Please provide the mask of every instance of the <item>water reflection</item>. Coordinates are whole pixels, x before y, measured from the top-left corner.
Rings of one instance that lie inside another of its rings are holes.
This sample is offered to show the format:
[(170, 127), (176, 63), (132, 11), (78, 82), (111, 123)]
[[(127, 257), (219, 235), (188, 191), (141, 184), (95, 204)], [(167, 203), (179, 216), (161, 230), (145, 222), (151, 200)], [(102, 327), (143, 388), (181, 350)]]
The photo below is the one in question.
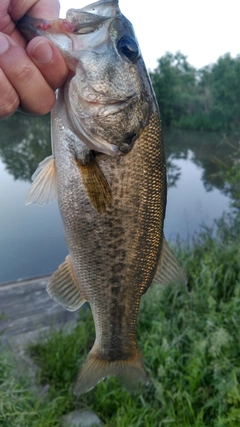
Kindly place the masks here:
[(167, 162), (169, 178), (168, 181), (170, 185), (176, 185), (176, 180), (180, 179), (180, 170), (175, 161), (176, 159), (188, 159), (189, 149), (192, 153), (191, 160), (197, 166), (201, 168), (203, 172), (201, 178), (206, 191), (210, 191), (215, 188), (225, 192), (225, 183), (223, 175), (220, 172), (223, 164), (230, 165), (232, 161), (232, 156), (236, 149), (240, 138), (240, 133), (233, 133), (228, 135), (211, 132), (205, 132), (189, 131), (174, 129), (164, 129), (164, 140)]
[[(25, 206), (24, 200), (30, 185), (31, 177), (37, 166), (43, 159), (51, 154), (50, 133), (50, 123), (49, 116), (41, 117), (32, 117), (16, 114), (7, 120), (0, 122), (0, 192), (1, 196), (0, 211), (0, 284), (22, 278), (38, 276), (53, 273), (64, 259), (67, 254), (67, 248), (65, 244), (62, 225), (56, 201), (42, 208), (33, 205)], [(199, 230), (199, 223), (204, 222), (211, 225), (214, 218), (219, 217), (228, 206), (229, 198), (224, 196), (225, 189), (224, 174), (220, 173), (220, 164), (226, 163), (240, 137), (236, 135), (230, 136), (227, 140), (221, 135), (210, 133), (188, 132), (164, 129), (164, 139), (168, 171), (168, 197), (167, 210), (164, 230), (167, 239), (175, 239), (178, 234), (182, 240), (187, 238)]]
[(32, 175), (40, 162), (47, 156), (51, 154), (50, 131), (50, 116), (37, 117), (33, 117), (18, 113), (16, 113), (11, 117), (1, 122), (0, 127), (0, 156), (8, 171), (15, 179), (28, 180), (30, 181)]
[[(210, 191), (215, 187), (222, 191), (224, 190), (224, 180), (219, 171), (219, 166), (229, 158), (237, 145), (240, 135), (234, 134), (227, 136), (216, 133), (186, 131), (175, 129), (164, 129), (164, 141), (167, 163), (168, 187), (175, 187), (181, 175), (181, 169), (175, 160), (183, 159), (187, 159), (189, 150), (193, 153), (191, 161), (203, 169), (202, 181), (206, 191)], [(50, 131), (50, 116), (33, 117), (17, 113), (0, 124), (0, 156), (8, 171), (15, 179), (30, 180), (33, 173), (36, 170), (37, 166), (43, 159), (51, 154)]]

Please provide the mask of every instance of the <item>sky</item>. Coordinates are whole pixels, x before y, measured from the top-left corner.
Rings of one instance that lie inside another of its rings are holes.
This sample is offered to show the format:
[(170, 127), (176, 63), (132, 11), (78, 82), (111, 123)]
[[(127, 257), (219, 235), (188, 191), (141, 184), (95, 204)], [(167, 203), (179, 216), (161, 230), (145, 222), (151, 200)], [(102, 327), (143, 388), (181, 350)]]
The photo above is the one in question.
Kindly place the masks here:
[[(173, 53), (179, 50), (186, 56), (189, 63), (198, 69), (212, 63), (216, 62), (218, 58), (228, 52), (234, 57), (240, 53), (240, 27), (239, 20), (240, 4), (239, 0), (229, 0), (225, 1), (213, 0), (145, 0), (141, 1), (133, 0), (119, 0), (119, 5), (122, 12), (133, 24), (139, 43), (145, 63), (148, 69), (154, 70), (157, 65), (157, 59), (164, 55), (167, 51)], [(78, 9), (86, 5), (91, 3), (91, 0), (60, 0), (61, 6), (60, 17), (65, 18), (67, 9), (72, 8)]]

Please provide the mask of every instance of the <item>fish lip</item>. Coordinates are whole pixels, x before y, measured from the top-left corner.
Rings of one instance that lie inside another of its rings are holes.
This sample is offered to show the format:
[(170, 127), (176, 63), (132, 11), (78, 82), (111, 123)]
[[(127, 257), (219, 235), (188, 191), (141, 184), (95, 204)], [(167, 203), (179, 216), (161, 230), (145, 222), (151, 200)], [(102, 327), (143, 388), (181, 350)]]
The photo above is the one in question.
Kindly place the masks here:
[[(98, 140), (95, 135), (91, 134), (78, 115), (78, 120), (72, 120), (71, 116), (68, 116), (75, 130), (74, 132), (78, 135), (80, 135), (84, 143), (93, 151), (98, 153), (107, 155), (111, 157), (122, 156), (126, 155), (132, 149), (133, 143), (136, 140), (139, 129), (136, 130), (131, 141), (127, 143), (123, 141), (121, 145), (117, 147), (117, 146), (106, 141), (102, 139)], [(105, 117), (116, 114), (125, 108), (134, 99), (138, 98), (138, 95), (131, 96), (127, 98), (121, 100), (117, 99), (108, 99), (107, 103), (103, 101), (95, 100), (97, 101), (88, 100), (84, 98), (80, 95), (79, 98), (82, 102), (91, 106), (96, 106), (95, 117), (99, 116)], [(92, 118), (95, 114), (90, 114)]]
[(112, 115), (117, 113), (128, 106), (128, 104), (132, 102), (135, 99), (139, 98), (139, 95), (135, 94), (134, 94), (122, 99), (117, 99), (107, 98), (100, 100), (89, 100), (86, 98), (84, 98), (80, 95), (79, 97), (82, 101), (90, 106), (94, 106), (99, 107), (98, 111), (96, 115), (99, 116), (103, 115), (104, 116), (108, 116), (106, 115), (112, 114)]
[(122, 153), (118, 148), (118, 147), (102, 139), (98, 139), (88, 131), (87, 127), (86, 127), (80, 118), (76, 120), (74, 115), (72, 116), (70, 111), (68, 111), (68, 119), (71, 124), (71, 129), (81, 140), (89, 149), (98, 153), (104, 154), (111, 157), (115, 157), (121, 155)]
[(101, 116), (106, 117), (110, 115), (114, 115), (123, 110), (130, 101), (132, 99), (129, 99), (125, 100), (112, 100), (109, 102), (100, 102), (84, 101), (90, 104), (89, 105), (95, 106), (98, 110), (96, 116), (101, 117)]

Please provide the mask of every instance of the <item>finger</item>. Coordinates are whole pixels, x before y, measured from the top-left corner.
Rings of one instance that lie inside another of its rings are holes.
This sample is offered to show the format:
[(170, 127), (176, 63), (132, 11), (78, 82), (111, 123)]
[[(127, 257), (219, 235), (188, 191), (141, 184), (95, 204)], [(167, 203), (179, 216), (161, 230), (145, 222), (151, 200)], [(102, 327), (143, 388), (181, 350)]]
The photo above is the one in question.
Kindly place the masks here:
[(57, 0), (37, 0), (39, 1), (35, 1), (35, 3), (31, 9), (29, 15), (36, 18), (42, 18), (47, 20), (51, 20), (56, 19), (59, 17), (60, 7), (60, 2)]
[(4, 39), (8, 46), (6, 50), (0, 56), (0, 67), (19, 97), (21, 104), (21, 108), (33, 114), (46, 114), (51, 110), (55, 102), (55, 93), (45, 80), (41, 73), (28, 56), (25, 50), (13, 41), (10, 37), (0, 34), (0, 47), (3, 46), (1, 39)]
[(15, 22), (22, 18), (26, 14), (33, 17), (38, 18), (49, 20), (53, 20), (58, 18), (60, 9), (60, 5), (59, 0), (12, 0), (7, 13), (0, 23), (0, 31), (12, 37), (14, 41), (18, 43), (22, 46), (26, 46), (26, 41), (20, 32), (16, 28)]
[(16, 21), (18, 20), (26, 14), (27, 14), (33, 17), (46, 19), (51, 20), (58, 18), (60, 8), (60, 4), (58, 0), (20, 0), (22, 1), (16, 0), (12, 0), (11, 8), (9, 12), (13, 20)]
[(50, 41), (43, 37), (34, 37), (29, 43), (27, 47), (27, 52), (30, 58), (36, 65), (45, 79), (52, 88), (55, 89), (61, 86), (64, 82), (66, 78), (68, 73), (68, 69), (66, 63), (57, 47)]
[(0, 110), (0, 119), (6, 118), (11, 115), (15, 112), (19, 104), (20, 100), (17, 93), (7, 78), (2, 70), (0, 68), (0, 91), (1, 95)]

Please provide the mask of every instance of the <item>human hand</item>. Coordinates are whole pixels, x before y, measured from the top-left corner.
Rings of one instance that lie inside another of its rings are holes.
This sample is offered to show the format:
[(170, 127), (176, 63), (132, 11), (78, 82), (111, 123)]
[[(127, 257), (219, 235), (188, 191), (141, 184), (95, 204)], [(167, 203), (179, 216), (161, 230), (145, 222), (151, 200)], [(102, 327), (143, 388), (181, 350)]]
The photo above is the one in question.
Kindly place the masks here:
[(62, 85), (67, 76), (68, 70), (65, 62), (59, 50), (54, 44), (44, 37), (35, 37), (27, 45), (26, 41), (17, 29), (15, 23), (26, 14), (36, 18), (41, 18), (49, 20), (57, 19), (59, 11), (59, 0), (0, 0), (0, 119), (5, 118), (12, 114), (20, 106), (22, 111), (33, 114), (46, 114), (51, 110), (55, 102), (55, 95), (54, 90)]

